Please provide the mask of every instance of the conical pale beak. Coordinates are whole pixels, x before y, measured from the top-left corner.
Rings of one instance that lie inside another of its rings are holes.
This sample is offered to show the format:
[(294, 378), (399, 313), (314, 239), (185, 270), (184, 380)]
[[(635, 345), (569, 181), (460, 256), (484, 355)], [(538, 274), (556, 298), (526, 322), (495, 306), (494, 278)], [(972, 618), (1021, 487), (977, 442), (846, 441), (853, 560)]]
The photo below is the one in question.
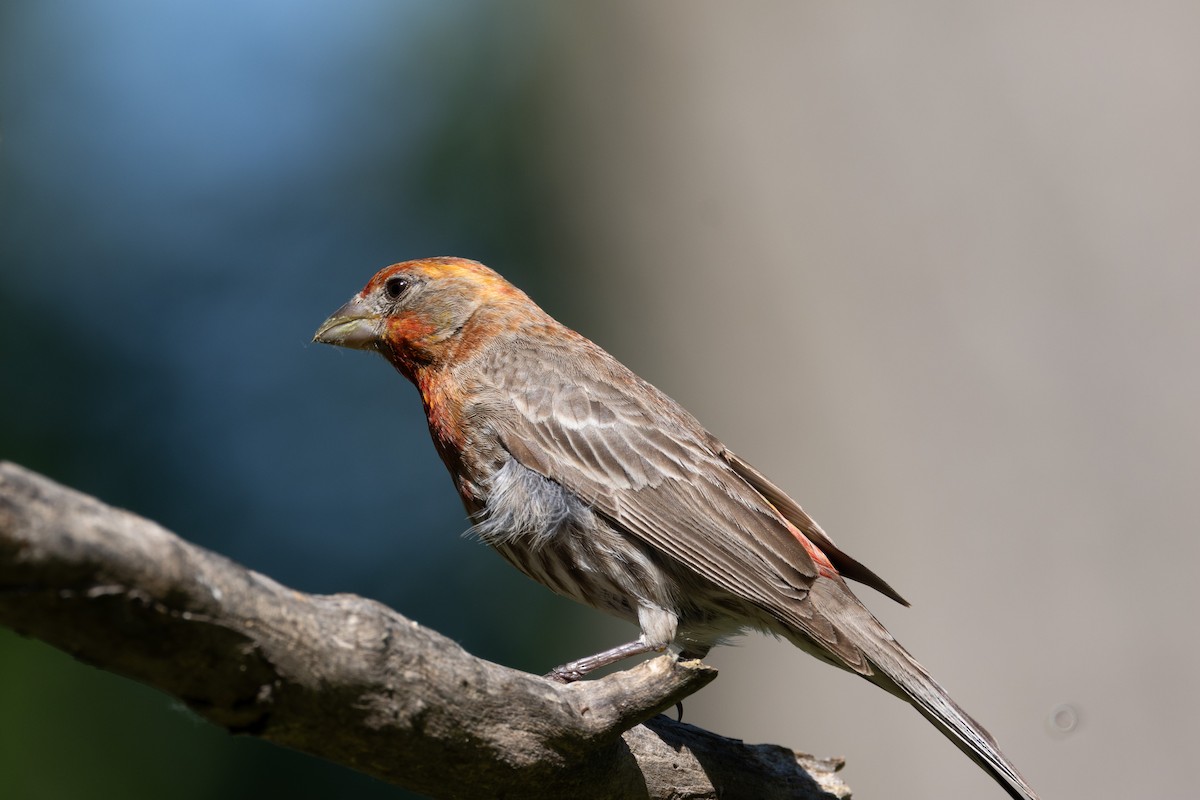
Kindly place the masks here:
[(360, 297), (356, 296), (332, 314), (319, 328), (313, 338), (315, 342), (355, 349), (374, 349), (379, 339), (382, 318), (366, 308)]

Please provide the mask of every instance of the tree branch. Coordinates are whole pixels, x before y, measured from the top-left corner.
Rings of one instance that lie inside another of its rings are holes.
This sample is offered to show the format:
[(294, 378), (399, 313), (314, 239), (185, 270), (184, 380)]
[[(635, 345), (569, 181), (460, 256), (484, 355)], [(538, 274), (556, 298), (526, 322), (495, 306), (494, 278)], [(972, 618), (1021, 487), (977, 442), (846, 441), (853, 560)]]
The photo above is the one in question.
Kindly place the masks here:
[(846, 798), (850, 793), (834, 773), (843, 765), (840, 759), (818, 759), (772, 745), (749, 745), (671, 720), (658, 714), (714, 679), (717, 672), (697, 662), (677, 663), (665, 655), (601, 679), (564, 685), (478, 659), (448, 639), (375, 602), (352, 595), (315, 596), (298, 592), (179, 538), (154, 523), (67, 488), (11, 463), (0, 462), (0, 623), (43, 640), (95, 666), (133, 678), (179, 698), (200, 715), (232, 732), (254, 735), (333, 761), (401, 786), (438, 797), (518, 796), (532, 798)]

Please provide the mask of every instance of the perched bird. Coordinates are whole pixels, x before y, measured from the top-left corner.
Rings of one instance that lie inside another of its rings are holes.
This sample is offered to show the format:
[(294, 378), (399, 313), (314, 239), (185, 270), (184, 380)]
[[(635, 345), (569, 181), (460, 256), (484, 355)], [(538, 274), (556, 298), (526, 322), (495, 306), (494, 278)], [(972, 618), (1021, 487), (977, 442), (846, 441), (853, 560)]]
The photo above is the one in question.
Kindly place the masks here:
[(380, 353), (419, 388), (434, 443), (481, 538), (526, 575), (564, 596), (640, 625), (638, 640), (557, 668), (551, 675), (567, 681), (630, 656), (674, 648), (684, 657), (703, 657), (713, 646), (750, 628), (777, 634), (825, 662), (857, 674), (911, 704), (1017, 799), (1036, 800), (1037, 796), (985, 730), (963, 711), (853, 594), (845, 579), (853, 579), (908, 605), (884, 580), (838, 547), (795, 501), (706, 430), (691, 414), (588, 339), (560, 324), (497, 273), (475, 261), (440, 256), (386, 266), (318, 329), (313, 341)]

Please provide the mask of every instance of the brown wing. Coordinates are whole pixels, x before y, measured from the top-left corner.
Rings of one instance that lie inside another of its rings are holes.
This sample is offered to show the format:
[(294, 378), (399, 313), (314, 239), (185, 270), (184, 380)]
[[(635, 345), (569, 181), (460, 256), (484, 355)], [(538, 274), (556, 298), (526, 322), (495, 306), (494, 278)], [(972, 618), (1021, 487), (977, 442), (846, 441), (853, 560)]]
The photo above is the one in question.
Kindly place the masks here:
[[(508, 347), (492, 354), (485, 368), (514, 410), (498, 433), (505, 448), (523, 465), (568, 488), (615, 525), (667, 555), (727, 592), (749, 599), (781, 621), (808, 635), (857, 671), (870, 672), (858, 647), (845, 639), (808, 601), (808, 592), (818, 575), (817, 566), (776, 509), (725, 460), (723, 446), (683, 409), (586, 340), (579, 339), (561, 352), (547, 352), (548, 344)], [(580, 358), (586, 358), (587, 369), (580, 368)]]
[(754, 487), (783, 516), (819, 547), (843, 576), (857, 581), (873, 588), (904, 606), (910, 606), (908, 602), (885, 581), (864, 565), (842, 551), (799, 505), (752, 466), (727, 449), (721, 454), (736, 472)]

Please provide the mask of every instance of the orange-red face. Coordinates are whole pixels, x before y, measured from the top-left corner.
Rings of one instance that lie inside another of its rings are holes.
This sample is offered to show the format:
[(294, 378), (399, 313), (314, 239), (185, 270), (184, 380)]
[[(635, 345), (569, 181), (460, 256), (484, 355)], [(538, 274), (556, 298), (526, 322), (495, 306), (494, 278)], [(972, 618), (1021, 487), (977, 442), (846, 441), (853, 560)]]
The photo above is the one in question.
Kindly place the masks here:
[(317, 331), (314, 341), (351, 348), (379, 351), (411, 378), (422, 365), (439, 361), (479, 309), (515, 303), (532, 306), (527, 297), (492, 270), (475, 261), (449, 257), (439, 257), (393, 264), (378, 272), (357, 295), (330, 316)]

